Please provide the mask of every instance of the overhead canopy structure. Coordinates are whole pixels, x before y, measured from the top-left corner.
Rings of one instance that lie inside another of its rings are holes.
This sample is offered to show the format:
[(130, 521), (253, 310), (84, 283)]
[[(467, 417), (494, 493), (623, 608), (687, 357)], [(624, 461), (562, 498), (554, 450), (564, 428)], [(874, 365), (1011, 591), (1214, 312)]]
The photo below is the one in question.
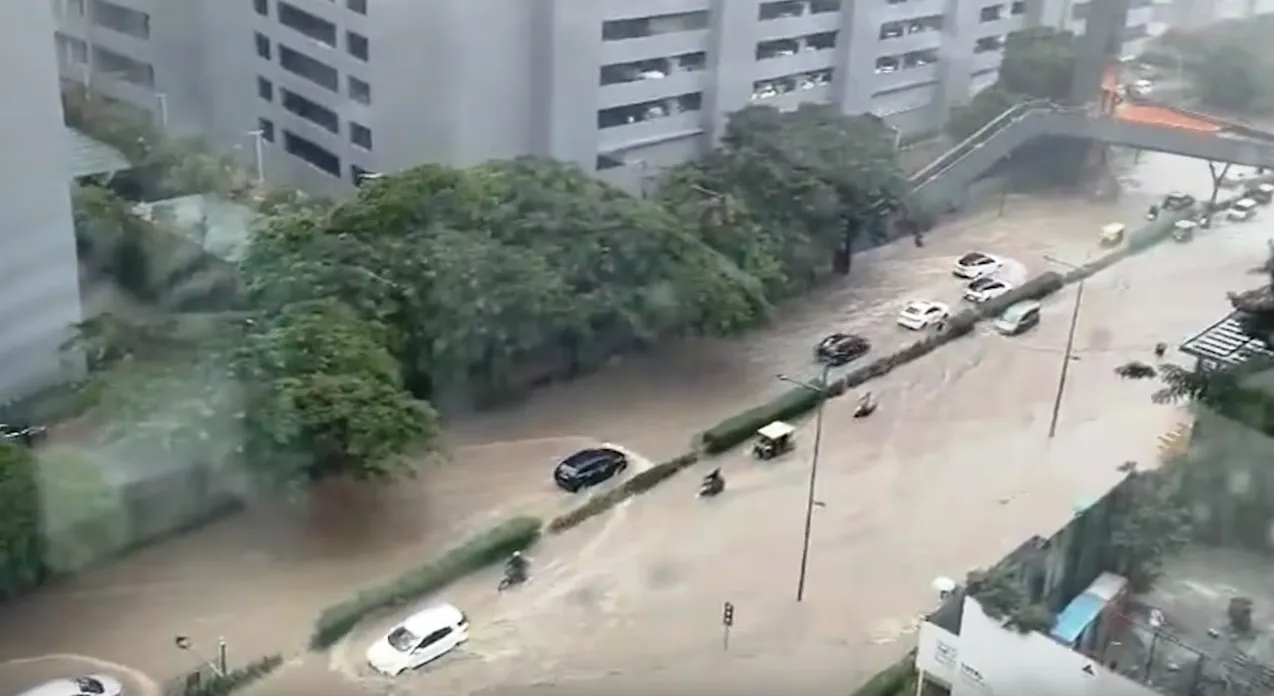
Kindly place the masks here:
[(66, 130), (71, 156), (70, 174), (74, 180), (89, 176), (110, 175), (133, 168), (132, 164), (124, 154), (114, 147), (95, 139), (76, 129), (67, 126)]
[(1243, 312), (1236, 311), (1184, 342), (1180, 348), (1182, 352), (1198, 359), (1211, 369), (1230, 368), (1237, 367), (1253, 360), (1274, 361), (1274, 352), (1267, 347), (1263, 341), (1248, 334), (1243, 327)]

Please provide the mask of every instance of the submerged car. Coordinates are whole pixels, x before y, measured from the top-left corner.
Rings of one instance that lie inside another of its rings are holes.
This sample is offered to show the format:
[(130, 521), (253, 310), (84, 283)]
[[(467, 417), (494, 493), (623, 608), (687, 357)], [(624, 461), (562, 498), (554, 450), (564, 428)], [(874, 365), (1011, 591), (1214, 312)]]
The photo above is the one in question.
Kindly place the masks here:
[(1177, 191), (1168, 194), (1164, 199), (1162, 205), (1163, 209), (1172, 211), (1177, 210), (1184, 210), (1194, 205), (1196, 201), (1194, 197), (1182, 192)]
[(870, 349), (870, 342), (864, 337), (854, 334), (837, 332), (825, 337), (816, 347), (816, 357), (820, 360), (834, 366), (843, 365), (866, 354)]
[(102, 675), (88, 675), (59, 679), (50, 681), (18, 694), (16, 696), (121, 696), (123, 691), (122, 683), (113, 677)]
[(952, 273), (957, 277), (965, 279), (975, 279), (990, 275), (1000, 270), (1003, 265), (1003, 261), (996, 257), (982, 252), (968, 252), (957, 259)]
[(984, 276), (970, 283), (966, 288), (963, 295), (964, 299), (977, 303), (985, 302), (1001, 295), (1012, 289), (1011, 285), (1006, 281), (996, 278)]
[(1227, 218), (1232, 221), (1245, 221), (1254, 217), (1258, 206), (1257, 202), (1250, 198), (1243, 198), (1233, 203), (1230, 207)]
[(1008, 308), (1004, 312), (994, 323), (995, 330), (1004, 335), (1016, 335), (1024, 332), (1037, 325), (1040, 319), (1041, 305), (1037, 300), (1025, 300), (1014, 304)]
[(408, 670), (418, 668), (440, 657), (468, 640), (468, 621), (464, 613), (451, 604), (440, 604), (411, 615), (368, 648), (366, 655), (369, 665), (377, 672), (386, 676), (395, 677)]
[(617, 449), (608, 446), (580, 450), (563, 460), (555, 468), (553, 476), (557, 485), (566, 491), (574, 493), (584, 488), (599, 484), (624, 471), (628, 464), (626, 455)]
[(938, 302), (926, 301), (913, 301), (904, 307), (898, 318), (898, 324), (906, 328), (914, 330), (923, 330), (944, 320), (950, 316), (950, 310), (946, 305)]

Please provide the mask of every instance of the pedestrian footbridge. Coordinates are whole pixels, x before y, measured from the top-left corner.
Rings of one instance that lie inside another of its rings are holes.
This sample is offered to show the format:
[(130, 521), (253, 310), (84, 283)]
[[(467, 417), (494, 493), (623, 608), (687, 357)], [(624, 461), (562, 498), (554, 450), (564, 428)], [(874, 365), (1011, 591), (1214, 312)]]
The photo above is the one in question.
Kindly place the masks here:
[(1024, 102), (1007, 111), (912, 176), (911, 181), (918, 198), (933, 210), (960, 205), (968, 187), (996, 164), (1025, 143), (1042, 136), (1059, 136), (1174, 154), (1210, 161), (1274, 168), (1274, 135), (1248, 126), (1203, 114), (1147, 101), (1126, 102), (1117, 96), (1113, 73), (1103, 81), (1102, 97), (1099, 103), (1078, 107), (1060, 105), (1046, 101)]

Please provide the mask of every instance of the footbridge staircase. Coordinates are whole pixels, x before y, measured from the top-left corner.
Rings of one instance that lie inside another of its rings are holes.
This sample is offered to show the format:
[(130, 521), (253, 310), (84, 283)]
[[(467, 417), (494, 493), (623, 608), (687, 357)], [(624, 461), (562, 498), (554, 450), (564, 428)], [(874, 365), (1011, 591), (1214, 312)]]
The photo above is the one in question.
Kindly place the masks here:
[(1058, 136), (1168, 153), (1210, 161), (1274, 168), (1274, 135), (1245, 125), (1167, 105), (1143, 101), (1123, 103), (1113, 96), (1113, 79), (1108, 86), (1111, 92), (1097, 104), (1077, 107), (1042, 101), (1024, 102), (1008, 110), (912, 176), (911, 182), (918, 200), (931, 210), (941, 210), (960, 205), (970, 185), (1018, 148), (1031, 140), (1045, 136)]

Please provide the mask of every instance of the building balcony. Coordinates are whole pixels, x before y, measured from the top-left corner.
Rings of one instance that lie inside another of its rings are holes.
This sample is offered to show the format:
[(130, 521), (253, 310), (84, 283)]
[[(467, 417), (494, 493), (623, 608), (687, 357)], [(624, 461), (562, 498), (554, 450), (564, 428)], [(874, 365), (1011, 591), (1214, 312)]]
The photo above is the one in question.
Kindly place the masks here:
[(755, 93), (750, 104), (758, 106), (769, 106), (782, 111), (794, 111), (803, 103), (823, 104), (830, 103), (830, 84), (818, 84), (785, 92), (772, 93), (768, 92)]
[(937, 82), (939, 78), (939, 64), (935, 63), (897, 69), (891, 72), (877, 71), (872, 91), (873, 94), (904, 89), (915, 86)]
[(991, 71), (998, 70), (1003, 60), (1003, 49), (997, 50), (990, 50), (979, 53), (975, 53), (971, 56), (970, 65), (970, 73), (977, 75)]
[(842, 21), (840, 12), (824, 12), (822, 13), (810, 13), (797, 17), (787, 17), (771, 20), (760, 21), (757, 25), (757, 35), (758, 41), (763, 41), (799, 37), (808, 35), (840, 30)]
[(833, 48), (821, 50), (802, 50), (790, 55), (776, 57), (757, 61), (755, 75), (756, 80), (766, 80), (802, 74), (831, 68), (835, 60), (836, 52)]
[(603, 41), (601, 45), (600, 61), (602, 65), (633, 62), (706, 51), (709, 44), (709, 32), (705, 30), (696, 30), (655, 35), (639, 38), (608, 41)]
[(938, 49), (942, 46), (944, 39), (943, 32), (935, 29), (906, 33), (897, 37), (880, 39), (877, 49), (878, 55), (895, 55), (914, 51)]
[(612, 127), (599, 129), (599, 151), (608, 152), (619, 151), (697, 134), (703, 131), (702, 121), (706, 112), (700, 111), (689, 111)]
[(689, 93), (703, 92), (710, 73), (705, 70), (679, 70), (673, 69), (666, 77), (641, 79), (627, 82), (620, 82), (600, 86), (598, 96), (598, 108), (602, 109), (670, 98)]
[(883, 24), (887, 22), (914, 19), (931, 16), (946, 14), (946, 0), (909, 0), (905, 2), (883, 4), (875, 13), (876, 20)]

